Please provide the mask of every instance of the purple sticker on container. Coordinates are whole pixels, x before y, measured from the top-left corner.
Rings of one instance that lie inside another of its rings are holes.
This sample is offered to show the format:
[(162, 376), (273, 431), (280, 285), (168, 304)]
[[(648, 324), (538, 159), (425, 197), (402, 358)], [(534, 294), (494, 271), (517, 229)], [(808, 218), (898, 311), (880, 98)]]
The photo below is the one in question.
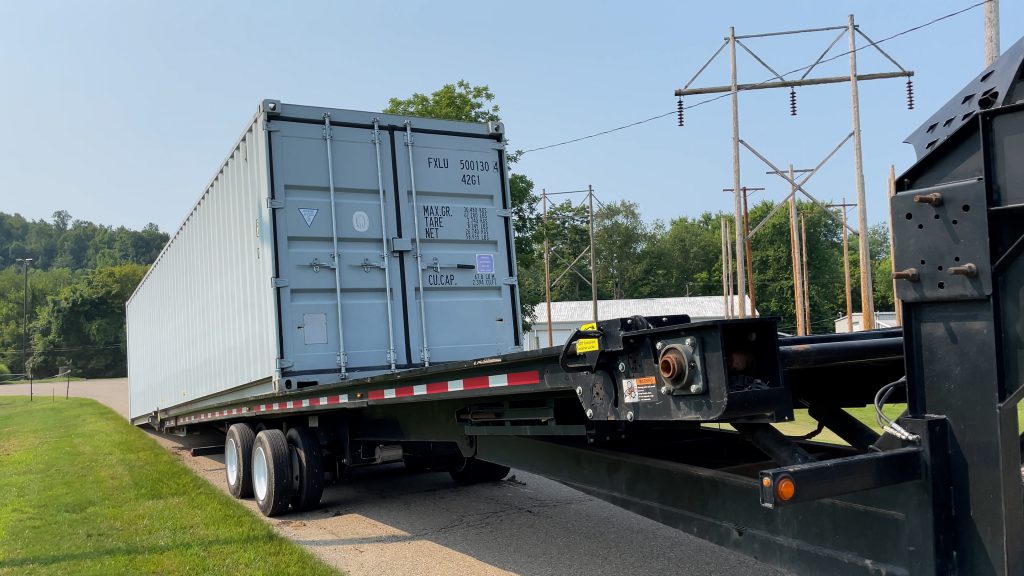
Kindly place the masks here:
[(494, 274), (494, 254), (476, 254), (476, 268), (478, 273), (485, 274)]

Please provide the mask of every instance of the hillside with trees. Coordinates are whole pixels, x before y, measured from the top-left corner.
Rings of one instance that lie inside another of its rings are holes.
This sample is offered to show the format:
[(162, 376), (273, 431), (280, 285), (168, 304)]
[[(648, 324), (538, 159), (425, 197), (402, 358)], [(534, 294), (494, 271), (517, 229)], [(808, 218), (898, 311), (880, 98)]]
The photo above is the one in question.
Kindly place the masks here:
[[(75, 220), (65, 211), (57, 211), (50, 221), (41, 220), (31, 221), (18, 214), (0, 213), (0, 372), (26, 373), (26, 364), (34, 376), (43, 377), (55, 375), (60, 366), (72, 366), (76, 375), (91, 377), (117, 376), (126, 374), (124, 303), (169, 238), (152, 223), (140, 231)], [(28, 302), (28, 350), (24, 350), (24, 305)], [(26, 294), (24, 268), (16, 260), (31, 258)]]

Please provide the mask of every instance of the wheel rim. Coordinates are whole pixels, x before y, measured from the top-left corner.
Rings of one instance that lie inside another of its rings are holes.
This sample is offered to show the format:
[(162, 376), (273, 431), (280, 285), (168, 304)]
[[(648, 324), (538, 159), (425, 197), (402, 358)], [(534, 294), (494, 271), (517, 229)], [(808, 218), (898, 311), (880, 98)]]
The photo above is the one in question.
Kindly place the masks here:
[(253, 486), (256, 497), (260, 500), (264, 500), (267, 494), (268, 488), (268, 472), (267, 459), (262, 446), (258, 446), (254, 452), (252, 465), (253, 471)]
[(238, 458), (234, 439), (228, 439), (225, 452), (225, 459), (227, 474), (227, 478), (229, 485), (234, 486), (237, 484), (238, 478)]

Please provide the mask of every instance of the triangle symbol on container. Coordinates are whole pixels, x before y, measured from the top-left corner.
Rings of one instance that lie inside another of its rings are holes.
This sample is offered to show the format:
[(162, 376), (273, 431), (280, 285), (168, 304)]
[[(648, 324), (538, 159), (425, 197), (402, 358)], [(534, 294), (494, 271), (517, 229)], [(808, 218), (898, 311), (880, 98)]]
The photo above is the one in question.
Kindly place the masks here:
[(304, 208), (298, 208), (299, 211), (307, 225), (307, 227), (310, 227), (318, 212), (318, 209)]

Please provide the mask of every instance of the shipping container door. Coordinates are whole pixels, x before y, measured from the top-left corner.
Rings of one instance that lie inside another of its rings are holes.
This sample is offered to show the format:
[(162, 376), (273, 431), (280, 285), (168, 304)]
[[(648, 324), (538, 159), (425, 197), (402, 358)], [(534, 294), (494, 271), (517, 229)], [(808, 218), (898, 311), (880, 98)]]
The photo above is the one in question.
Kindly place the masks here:
[[(329, 379), (316, 374), (336, 374), (339, 370), (339, 325), (343, 331), (348, 372), (390, 370), (392, 356), (397, 368), (408, 364), (404, 336), (400, 265), (385, 246), (398, 233), (392, 172), (392, 147), (388, 131), (379, 131), (379, 146), (375, 144), (373, 129), (331, 126), (330, 154), (335, 194), (333, 228), (328, 148), (323, 124), (273, 120), (270, 125), (278, 267), (282, 346), (284, 365), (282, 375), (323, 382)], [(333, 229), (336, 228), (339, 258), (334, 258)], [(342, 306), (341, 322), (337, 315), (339, 280)], [(382, 219), (380, 184), (384, 185), (384, 207)], [(388, 323), (389, 283), (391, 319)]]
[[(422, 362), (424, 349), (428, 349), (431, 362), (459, 361), (506, 353), (520, 346), (517, 296), (515, 292), (512, 256), (508, 243), (512, 240), (501, 144), (491, 139), (414, 132), (412, 146), (408, 147), (405, 133), (396, 134), (399, 188), (402, 194), (404, 226), (407, 252), (404, 258), (408, 294), (411, 350), (414, 361)], [(416, 261), (417, 233), (422, 259)], [(409, 148), (412, 152), (412, 171), (409, 162)]]

